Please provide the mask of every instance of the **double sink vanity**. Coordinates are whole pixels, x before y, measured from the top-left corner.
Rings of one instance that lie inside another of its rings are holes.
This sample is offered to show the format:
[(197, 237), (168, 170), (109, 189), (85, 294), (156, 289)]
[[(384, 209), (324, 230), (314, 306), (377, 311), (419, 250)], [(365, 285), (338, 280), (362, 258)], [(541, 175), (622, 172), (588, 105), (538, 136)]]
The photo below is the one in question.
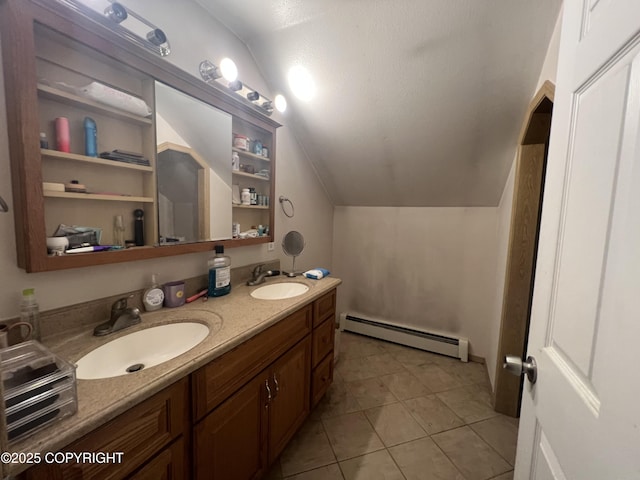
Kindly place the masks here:
[[(78, 365), (78, 413), (40, 431), (10, 447), (13, 452), (122, 452), (122, 463), (88, 463), (44, 464), (33, 466), (21, 474), (25, 479), (114, 479), (118, 478), (153, 479), (205, 478), (238, 479), (261, 478), (332, 383), (336, 288), (342, 281), (329, 277), (321, 280), (295, 279), (273, 279), (261, 287), (234, 286), (231, 294), (203, 302), (197, 301), (182, 307), (144, 314), (140, 324), (105, 337), (94, 337), (90, 330), (78, 335), (45, 343), (56, 354)], [(13, 464), (4, 472), (15, 474), (29, 466)], [(143, 368), (126, 373), (130, 362), (144, 364)], [(254, 298), (265, 293), (274, 299)], [(200, 340), (185, 352), (186, 345)], [(99, 361), (93, 361), (91, 355), (100, 355)]]

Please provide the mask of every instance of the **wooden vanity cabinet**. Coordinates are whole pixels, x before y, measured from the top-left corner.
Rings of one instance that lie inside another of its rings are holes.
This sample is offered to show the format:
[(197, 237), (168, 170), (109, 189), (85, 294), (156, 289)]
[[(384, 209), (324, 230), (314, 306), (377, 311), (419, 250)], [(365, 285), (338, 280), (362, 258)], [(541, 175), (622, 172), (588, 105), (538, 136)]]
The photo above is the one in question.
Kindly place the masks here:
[(23, 477), (29, 480), (112, 480), (128, 478), (147, 478), (188, 479), (183, 435), (189, 431), (188, 402), (188, 377), (177, 382), (61, 450), (65, 452), (103, 452), (107, 453), (122, 452), (122, 463), (89, 463), (41, 464), (28, 470)]
[(61, 450), (79, 452), (123, 452), (122, 464), (74, 463), (59, 465), (39, 465), (28, 470), (20, 477), (30, 480), (132, 479), (139, 480), (163, 479), (170, 480), (191, 479), (244, 480), (261, 478), (283, 450), (331, 384), (333, 372), (333, 345), (336, 289), (303, 307), (172, 385)]
[(312, 342), (313, 346), (312, 357), (311, 409), (321, 400), (333, 381), (334, 349), (335, 325), (336, 299), (336, 290), (334, 289), (317, 300), (313, 303), (314, 315)]
[(194, 428), (194, 477), (198, 479), (246, 479), (259, 478), (280, 453), (309, 414), (312, 305), (308, 305), (192, 374), (195, 422), (201, 418)]
[(309, 414), (309, 384), (310, 340), (308, 335), (270, 367), (255, 377), (247, 384), (216, 408), (194, 427), (194, 479), (232, 479), (244, 480), (261, 478), (268, 467), (278, 456)]

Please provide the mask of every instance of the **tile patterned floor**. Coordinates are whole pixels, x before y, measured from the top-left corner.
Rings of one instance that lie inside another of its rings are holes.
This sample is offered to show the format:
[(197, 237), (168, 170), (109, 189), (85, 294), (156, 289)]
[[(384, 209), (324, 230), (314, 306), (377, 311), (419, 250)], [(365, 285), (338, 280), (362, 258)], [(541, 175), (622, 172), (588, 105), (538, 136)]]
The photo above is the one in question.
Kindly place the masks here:
[(490, 388), (484, 364), (469, 363), (361, 336), (342, 332), (340, 360), (336, 366), (332, 387), (301, 429), (292, 440), (267, 476), (268, 480), (490, 480), (512, 480), (518, 424), (518, 420), (495, 413), (490, 404)]

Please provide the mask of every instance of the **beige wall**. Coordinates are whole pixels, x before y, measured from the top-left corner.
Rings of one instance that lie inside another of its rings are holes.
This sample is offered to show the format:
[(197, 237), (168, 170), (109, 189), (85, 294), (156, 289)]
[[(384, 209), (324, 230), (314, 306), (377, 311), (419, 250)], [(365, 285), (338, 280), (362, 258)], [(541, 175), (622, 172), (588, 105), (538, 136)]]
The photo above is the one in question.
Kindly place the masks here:
[[(334, 272), (345, 280), (337, 300), (339, 312), (351, 311), (383, 320), (468, 336), (472, 354), (485, 358), (492, 386), (495, 374), (514, 181), (515, 160), (498, 206), (482, 208), (426, 208), (336, 207), (334, 219)], [(534, 95), (545, 80), (555, 81), (561, 20), (559, 16), (552, 36)]]
[[(495, 373), (498, 360), (497, 356), (501, 321), (503, 296), (505, 279), (513, 195), (514, 189), (515, 167), (515, 157), (510, 174), (505, 185), (498, 209), (497, 255), (496, 284), (494, 303), (494, 309), (489, 326), (490, 346), (486, 359), (488, 372), (492, 386), (495, 386)], [(544, 62), (537, 84), (536, 89), (531, 96), (535, 95), (545, 81), (549, 80), (555, 83), (557, 66), (562, 14), (562, 7), (557, 19)]]
[(496, 208), (352, 207), (336, 207), (334, 218), (334, 271), (344, 281), (338, 296), (338, 309), (400, 324), (469, 337), (472, 354), (485, 357), (489, 347), (489, 339), (486, 333), (492, 311), (495, 285)]
[[(176, 280), (205, 273), (208, 253), (193, 254), (158, 260), (151, 260), (54, 272), (27, 274), (16, 266), (13, 215), (13, 203), (11, 191), (4, 85), (0, 74), (0, 195), (10, 204), (10, 213), (0, 213), (0, 320), (18, 315), (20, 292), (23, 288), (34, 287), (42, 310), (50, 309), (145, 287), (152, 272), (159, 273), (162, 281)], [(283, 234), (290, 229), (300, 230), (307, 239), (306, 249), (297, 261), (297, 267), (331, 266), (331, 247), (333, 223), (333, 207), (301, 148), (287, 126), (288, 116), (275, 113), (274, 118), (285, 125), (278, 130), (277, 153), (276, 193), (291, 198), (295, 204), (295, 218), (285, 218), (275, 198), (276, 226), (276, 250), (268, 253), (266, 245), (232, 249), (227, 252), (231, 257), (233, 267), (280, 257), (285, 266), (291, 260), (282, 253), (280, 245)], [(169, 0), (152, 1), (128, 1), (128, 6), (165, 30), (172, 46), (171, 61), (195, 75), (200, 61), (206, 57), (215, 62), (227, 54), (236, 61), (243, 81), (270, 94), (250, 54), (240, 41), (195, 4), (180, 3), (180, 8), (176, 8), (177, 2)], [(187, 35), (185, 25), (189, 25)]]

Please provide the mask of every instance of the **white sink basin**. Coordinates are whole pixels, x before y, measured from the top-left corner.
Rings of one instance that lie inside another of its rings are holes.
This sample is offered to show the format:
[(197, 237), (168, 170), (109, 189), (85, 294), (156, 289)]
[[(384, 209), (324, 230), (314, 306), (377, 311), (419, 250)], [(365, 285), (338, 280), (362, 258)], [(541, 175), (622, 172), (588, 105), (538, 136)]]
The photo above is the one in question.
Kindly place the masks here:
[(162, 363), (172, 359), (186, 352), (202, 342), (209, 333), (209, 327), (201, 323), (189, 322), (180, 322), (153, 327), (134, 332), (111, 341), (91, 351), (76, 362), (77, 366), (77, 379), (92, 379), (109, 378), (136, 372)]
[(294, 282), (284, 282), (280, 283), (272, 284), (260, 287), (250, 293), (253, 298), (265, 300), (277, 300), (291, 298), (306, 293), (309, 289), (309, 287), (303, 284)]

